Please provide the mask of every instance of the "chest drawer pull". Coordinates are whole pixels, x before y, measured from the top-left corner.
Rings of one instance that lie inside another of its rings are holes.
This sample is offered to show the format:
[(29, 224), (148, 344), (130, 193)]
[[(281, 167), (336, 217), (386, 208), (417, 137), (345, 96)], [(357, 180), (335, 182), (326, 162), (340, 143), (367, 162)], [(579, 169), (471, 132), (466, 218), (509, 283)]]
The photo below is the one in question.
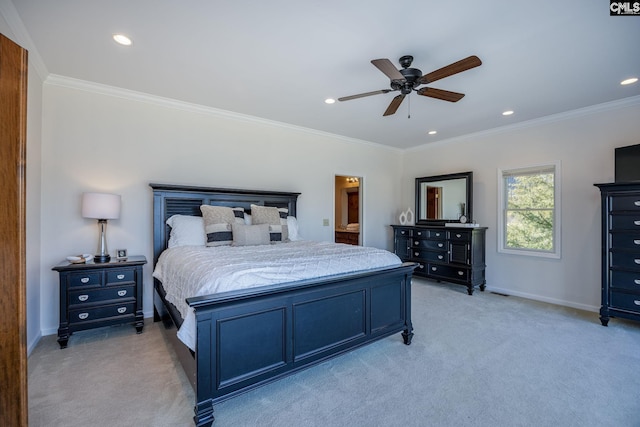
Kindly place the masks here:
[(459, 271), (457, 272), (459, 276), (463, 276), (464, 275), (464, 271)]
[(435, 233), (436, 238), (437, 237), (440, 237), (441, 233), (439, 232)]
[(422, 232), (420, 231), (418, 231), (417, 234), (418, 236), (422, 236)]
[(640, 206), (640, 200), (636, 201), (634, 203), (635, 206)]
[(461, 237), (461, 234), (456, 234), (456, 237), (459, 238)]
[(126, 295), (127, 294), (127, 290), (120, 290), (117, 292), (118, 296), (122, 297)]
[(88, 318), (89, 317), (89, 313), (85, 313), (87, 312), (83, 313), (79, 313), (78, 316), (79, 319), (84, 320)]
[(127, 310), (127, 308), (125, 307), (121, 307), (117, 309), (118, 313), (122, 314), (126, 312)]
[(634, 304), (640, 306), (640, 300), (634, 300)]
[(635, 220), (634, 223), (634, 225), (640, 226), (640, 220)]
[(640, 239), (634, 239), (633, 243), (637, 245), (640, 245)]
[(90, 279), (88, 277), (84, 277), (79, 280), (83, 283), (88, 283)]
[(118, 280), (120, 280), (124, 279), (125, 275), (123, 274), (119, 274), (116, 276)]
[(640, 279), (635, 279), (634, 282), (636, 285), (640, 285)]
[(83, 294), (78, 296), (78, 300), (83, 302), (88, 300), (89, 299), (89, 295)]
[(433, 271), (437, 271), (437, 267), (432, 267), (431, 270)]
[(404, 235), (406, 233), (405, 230), (401, 230), (400, 233), (400, 234)]
[(634, 259), (634, 261), (636, 264), (640, 264), (640, 259)]
[(438, 255), (438, 259), (442, 260), (444, 257), (443, 255)]
[(442, 243), (438, 243), (438, 247), (440, 247), (440, 248), (444, 246), (444, 244)]

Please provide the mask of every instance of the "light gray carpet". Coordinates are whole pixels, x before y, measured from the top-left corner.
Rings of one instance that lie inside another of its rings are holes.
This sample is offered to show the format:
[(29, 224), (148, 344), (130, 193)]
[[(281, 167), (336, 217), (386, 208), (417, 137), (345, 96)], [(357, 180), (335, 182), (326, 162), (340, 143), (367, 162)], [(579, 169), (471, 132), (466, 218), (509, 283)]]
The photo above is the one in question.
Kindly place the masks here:
[[(507, 426), (640, 426), (640, 323), (613, 318), (606, 328), (600, 325), (597, 314), (478, 291), (469, 297), (464, 287), (414, 279), (412, 300), (415, 334), (412, 345), (405, 347), (399, 334), (388, 338), (215, 406), (216, 426)], [(59, 350), (55, 336), (43, 338), (29, 359), (29, 426), (192, 426), (193, 392), (157, 324), (148, 321), (144, 333), (138, 336), (130, 325), (74, 333), (66, 350)]]

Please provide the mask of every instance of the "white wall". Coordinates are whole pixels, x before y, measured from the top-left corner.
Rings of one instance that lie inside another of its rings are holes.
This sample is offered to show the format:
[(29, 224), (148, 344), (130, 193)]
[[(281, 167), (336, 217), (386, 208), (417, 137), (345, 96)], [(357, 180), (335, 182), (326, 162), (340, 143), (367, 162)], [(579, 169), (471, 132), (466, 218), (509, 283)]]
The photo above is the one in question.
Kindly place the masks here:
[[(614, 147), (640, 144), (640, 96), (620, 102), (601, 105), (516, 126), (425, 146), (404, 152), (402, 185), (403, 205), (414, 206), (414, 181), (416, 177), (468, 171), (474, 171), (473, 219), (489, 228), (487, 234), (487, 287), (492, 290), (589, 310), (597, 310), (600, 305), (600, 193), (593, 183), (612, 182), (614, 178)], [(562, 254), (560, 260), (526, 256), (501, 254), (497, 253), (497, 168), (515, 168), (547, 163), (561, 161)]]
[[(123, 195), (121, 218), (108, 224), (108, 245), (111, 252), (118, 248), (127, 248), (130, 254), (142, 254), (152, 261), (152, 193), (148, 184), (153, 182), (300, 192), (298, 214), (301, 233), (305, 239), (333, 241), (334, 178), (337, 173), (364, 177), (364, 235), (366, 245), (392, 249), (391, 227), (400, 198), (397, 189), (399, 183), (401, 152), (389, 148), (218, 111), (53, 76), (44, 83), (42, 162), (42, 301), (42, 334), (55, 334), (58, 324), (58, 277), (51, 269), (68, 255), (85, 252), (94, 253), (97, 242), (96, 221), (83, 219), (80, 214), (80, 194), (85, 191), (106, 191)], [(152, 314), (152, 267), (150, 263), (145, 268), (144, 312), (147, 317)], [(321, 226), (324, 218), (330, 219), (330, 227)]]
[(47, 72), (38, 61), (39, 57), (31, 45), (30, 40), (19, 20), (12, 3), (2, 1), (0, 5), (0, 32), (13, 41), (29, 51), (28, 56), (27, 109), (26, 184), (26, 294), (27, 316), (27, 351), (29, 355), (41, 336), (40, 307), (41, 303), (40, 290), (40, 267), (41, 263), (40, 254), (40, 203), (41, 127), (42, 87), (43, 75)]

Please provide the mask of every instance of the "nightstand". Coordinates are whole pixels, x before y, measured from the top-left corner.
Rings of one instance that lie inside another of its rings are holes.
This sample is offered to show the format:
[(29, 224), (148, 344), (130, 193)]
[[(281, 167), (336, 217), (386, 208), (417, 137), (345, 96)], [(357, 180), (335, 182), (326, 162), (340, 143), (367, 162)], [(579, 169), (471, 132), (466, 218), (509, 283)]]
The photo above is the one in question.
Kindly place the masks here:
[(124, 323), (131, 323), (136, 327), (137, 333), (141, 333), (144, 325), (142, 306), (143, 286), (143, 265), (148, 262), (144, 256), (131, 256), (124, 260), (113, 259), (106, 263), (95, 263), (91, 261), (80, 264), (75, 264), (65, 261), (51, 269), (59, 273), (60, 291), (60, 319), (58, 331), (58, 342), (61, 348), (66, 348), (70, 335), (77, 331)]

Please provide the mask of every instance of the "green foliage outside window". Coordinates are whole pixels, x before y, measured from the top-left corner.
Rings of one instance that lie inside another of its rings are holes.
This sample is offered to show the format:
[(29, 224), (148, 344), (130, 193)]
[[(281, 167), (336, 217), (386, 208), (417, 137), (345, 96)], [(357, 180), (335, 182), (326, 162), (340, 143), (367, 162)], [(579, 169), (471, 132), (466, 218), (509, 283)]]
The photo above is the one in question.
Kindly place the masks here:
[(506, 208), (506, 224), (505, 229), (506, 247), (513, 249), (524, 249), (546, 251), (554, 251), (554, 172), (542, 172), (541, 173), (505, 176)]

